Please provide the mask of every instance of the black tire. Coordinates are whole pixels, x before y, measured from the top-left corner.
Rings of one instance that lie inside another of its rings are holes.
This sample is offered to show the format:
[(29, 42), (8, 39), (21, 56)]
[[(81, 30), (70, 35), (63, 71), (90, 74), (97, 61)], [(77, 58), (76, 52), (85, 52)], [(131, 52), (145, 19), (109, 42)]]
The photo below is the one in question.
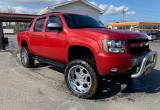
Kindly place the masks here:
[(26, 47), (22, 47), (20, 54), (21, 62), (24, 67), (29, 68), (34, 67), (34, 59), (32, 59), (31, 55), (28, 48)]
[[(83, 60), (89, 63), (91, 65), (89, 66), (93, 66), (92, 67), (96, 73), (98, 73), (96, 66), (96, 62), (94, 58), (80, 58)], [(100, 90), (101, 89), (103, 84), (103, 78), (105, 77), (99, 74), (97, 74), (98, 88), (97, 86), (98, 90)]]
[[(75, 60), (71, 61), (68, 65), (65, 70), (65, 79), (67, 86), (73, 95), (77, 96), (77, 97), (86, 99), (91, 98), (96, 94), (98, 85), (98, 78), (96, 73), (94, 69), (87, 61), (83, 60)], [(70, 73), (71, 69), (76, 66), (78, 66), (82, 67), (87, 70), (88, 74), (90, 74), (91, 81), (90, 88), (84, 93), (80, 93), (73, 89), (69, 81)]]

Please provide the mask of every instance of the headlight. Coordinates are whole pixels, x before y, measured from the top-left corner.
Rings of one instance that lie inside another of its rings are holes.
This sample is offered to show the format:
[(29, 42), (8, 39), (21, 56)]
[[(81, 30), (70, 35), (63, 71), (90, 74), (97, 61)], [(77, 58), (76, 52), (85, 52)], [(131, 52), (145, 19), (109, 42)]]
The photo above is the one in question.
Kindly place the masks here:
[(103, 40), (102, 41), (103, 50), (106, 52), (113, 53), (125, 53), (126, 49), (125, 48), (125, 41), (119, 40), (108, 40), (105, 39)]

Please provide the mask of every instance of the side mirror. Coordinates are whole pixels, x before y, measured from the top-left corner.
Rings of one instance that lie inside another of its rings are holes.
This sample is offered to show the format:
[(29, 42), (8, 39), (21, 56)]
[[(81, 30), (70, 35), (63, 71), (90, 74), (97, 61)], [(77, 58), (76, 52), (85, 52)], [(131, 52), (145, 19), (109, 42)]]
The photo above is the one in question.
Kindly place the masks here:
[(49, 23), (47, 27), (48, 27), (49, 30), (53, 30), (62, 31), (62, 26), (61, 26), (57, 23)]

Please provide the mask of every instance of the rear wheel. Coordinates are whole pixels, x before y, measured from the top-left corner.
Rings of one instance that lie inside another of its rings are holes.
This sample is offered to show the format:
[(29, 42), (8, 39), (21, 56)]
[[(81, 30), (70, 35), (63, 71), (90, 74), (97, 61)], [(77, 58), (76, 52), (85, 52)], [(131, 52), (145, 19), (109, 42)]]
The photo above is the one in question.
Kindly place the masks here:
[(90, 98), (95, 95), (95, 94), (97, 90), (97, 84), (98, 86), (97, 81), (98, 83), (97, 78), (97, 76), (95, 70), (93, 68), (87, 61), (83, 60), (74, 60), (70, 62), (66, 68), (65, 73), (65, 78), (67, 85), (69, 89), (73, 94), (73, 95), (77, 96), (81, 98)]
[(27, 47), (23, 47), (21, 50), (20, 56), (22, 65), (27, 68), (35, 66), (34, 65), (34, 59), (31, 58), (31, 55)]

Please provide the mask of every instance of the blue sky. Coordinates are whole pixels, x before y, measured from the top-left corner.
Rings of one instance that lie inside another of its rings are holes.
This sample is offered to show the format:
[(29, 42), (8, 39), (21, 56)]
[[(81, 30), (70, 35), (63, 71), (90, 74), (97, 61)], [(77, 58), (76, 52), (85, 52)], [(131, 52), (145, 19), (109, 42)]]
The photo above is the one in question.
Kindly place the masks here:
[[(92, 0), (94, 1), (101, 4), (105, 4), (119, 6), (123, 5), (128, 7), (130, 11), (131, 10), (132, 10), (136, 12), (134, 15), (125, 15), (125, 19), (128, 21), (147, 21), (156, 22), (160, 22), (160, 0), (100, 0), (102, 1), (98, 0)], [(117, 14), (113, 15), (107, 15), (102, 18), (106, 20), (109, 22), (117, 20), (122, 20), (123, 18), (122, 14)]]
[[(160, 22), (160, 0), (90, 0), (88, 1), (106, 10), (106, 13), (100, 18), (106, 23), (117, 21), (122, 21), (123, 19), (122, 10), (124, 7), (126, 12), (125, 16), (125, 20), (130, 21), (145, 21), (156, 22)], [(2, 1), (2, 0), (0, 2), (0, 11), (2, 12), (6, 12), (6, 9), (9, 8), (13, 8), (18, 13), (37, 13), (42, 9), (52, 4), (62, 2), (68, 0), (6, 0)]]

